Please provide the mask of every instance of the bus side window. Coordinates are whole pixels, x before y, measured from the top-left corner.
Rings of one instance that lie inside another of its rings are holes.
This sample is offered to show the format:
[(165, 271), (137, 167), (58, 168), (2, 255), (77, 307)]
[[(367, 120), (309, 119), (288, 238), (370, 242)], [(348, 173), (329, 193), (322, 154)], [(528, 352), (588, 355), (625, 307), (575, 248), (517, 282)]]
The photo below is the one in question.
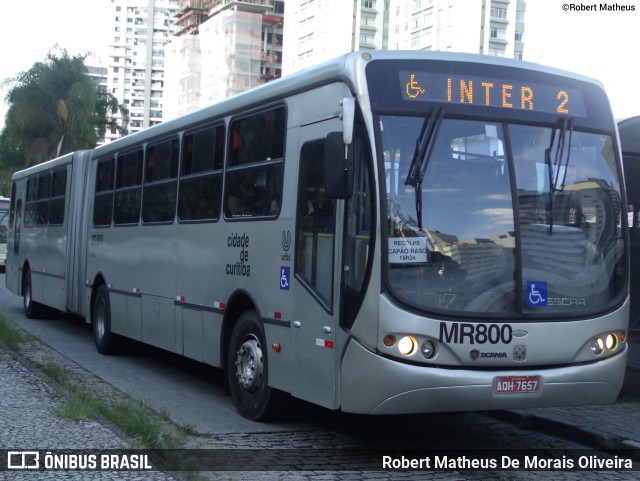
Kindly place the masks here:
[(143, 157), (142, 150), (137, 150), (123, 155), (118, 155), (116, 167), (116, 187), (113, 218), (115, 225), (131, 225), (139, 223), (140, 213), (142, 174), (142, 161)]
[(306, 143), (302, 147), (300, 157), (300, 172), (296, 229), (296, 240), (295, 273), (305, 284), (319, 296), (330, 310), (332, 306), (334, 245), (335, 227), (335, 201), (327, 198), (324, 191), (324, 139)]
[(16, 181), (12, 182), (11, 191), (10, 209), (9, 222), (9, 228), (13, 228), (15, 224), (16, 208), (16, 192), (17, 190), (16, 185)]
[(224, 125), (218, 125), (184, 135), (182, 143), (182, 163), (180, 177), (178, 208), (178, 220), (183, 221), (214, 221), (219, 219), (222, 190), (222, 175), (225, 141), (225, 129)]
[(37, 183), (37, 177), (33, 176), (27, 179), (27, 189), (25, 203), (24, 227), (30, 227), (34, 226), (36, 217), (37, 197), (36, 187)]
[(142, 219), (144, 223), (163, 222), (172, 222), (175, 216), (176, 204), (179, 149), (179, 142), (177, 138), (147, 147), (145, 178), (143, 194)]
[(36, 225), (43, 226), (48, 224), (49, 216), (49, 199), (50, 193), (51, 177), (49, 173), (38, 175), (37, 193), (36, 216)]
[(52, 173), (52, 181), (51, 194), (49, 202), (49, 223), (52, 225), (62, 225), (64, 222), (64, 212), (66, 192), (66, 178), (67, 174), (66, 167), (62, 169), (57, 170)]
[(95, 226), (110, 226), (112, 221), (114, 167), (114, 159), (110, 158), (105, 160), (100, 160), (97, 165), (96, 172), (95, 192), (93, 218), (93, 222)]
[(232, 121), (230, 128), (231, 132), (231, 142), (225, 181), (225, 218), (237, 219), (253, 217), (267, 217), (276, 218), (280, 210), (282, 195), (284, 150), (286, 131), (286, 112), (283, 106)]

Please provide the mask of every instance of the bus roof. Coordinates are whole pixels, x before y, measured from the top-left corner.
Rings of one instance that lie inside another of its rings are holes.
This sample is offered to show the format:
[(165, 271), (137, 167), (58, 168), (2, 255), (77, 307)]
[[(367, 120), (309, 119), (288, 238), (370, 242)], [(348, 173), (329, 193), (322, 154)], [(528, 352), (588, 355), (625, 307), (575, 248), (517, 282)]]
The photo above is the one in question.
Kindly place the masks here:
[(16, 172), (12, 175), (12, 179), (21, 178), (50, 168), (68, 162), (70, 162), (74, 154), (84, 151), (75, 151), (77, 152), (72, 152), (36, 165), (27, 168)]
[(594, 84), (601, 88), (603, 84), (591, 78), (529, 62), (475, 54), (425, 51), (399, 51), (376, 50), (361, 52), (352, 52), (331, 60), (268, 83), (178, 117), (96, 148), (96, 157), (150, 140), (156, 137), (181, 130), (188, 126), (201, 124), (263, 104), (273, 102), (304, 90), (338, 81), (345, 81), (355, 94), (366, 94), (366, 80), (361, 75), (366, 64), (372, 60), (417, 60), (450, 61), (504, 66), (526, 70), (532, 70), (558, 76), (568, 77)]

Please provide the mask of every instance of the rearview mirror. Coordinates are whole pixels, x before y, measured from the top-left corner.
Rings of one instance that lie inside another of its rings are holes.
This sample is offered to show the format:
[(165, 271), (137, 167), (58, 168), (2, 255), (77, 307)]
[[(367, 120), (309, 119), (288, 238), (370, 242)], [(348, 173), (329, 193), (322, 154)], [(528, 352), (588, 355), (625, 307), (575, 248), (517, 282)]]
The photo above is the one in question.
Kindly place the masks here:
[(325, 143), (325, 153), (324, 157), (325, 169), (325, 191), (328, 197), (334, 199), (346, 199), (351, 197), (353, 186), (353, 143), (345, 145), (342, 132), (332, 132), (327, 135)]

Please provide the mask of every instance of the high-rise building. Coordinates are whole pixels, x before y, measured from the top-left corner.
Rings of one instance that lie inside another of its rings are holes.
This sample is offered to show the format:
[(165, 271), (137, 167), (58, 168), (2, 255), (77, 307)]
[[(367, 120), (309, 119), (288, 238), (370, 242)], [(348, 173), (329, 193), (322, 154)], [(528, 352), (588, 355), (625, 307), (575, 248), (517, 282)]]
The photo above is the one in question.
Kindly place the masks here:
[[(162, 122), (164, 118), (165, 49), (174, 31), (174, 16), (178, 6), (178, 0), (112, 0), (114, 30), (110, 43), (107, 84), (109, 91), (117, 98), (119, 103), (124, 104), (130, 111), (129, 131), (132, 133)], [(108, 132), (105, 140), (110, 141), (118, 137), (117, 132)]]
[(524, 48), (524, 34), (525, 0), (391, 0), (389, 24), (389, 48), (395, 50), (430, 50), (453, 51), (482, 54), (521, 59)]
[(288, 74), (355, 50), (380, 49), (388, 49), (387, 34), (390, 5), (388, 0), (287, 0), (285, 18), (285, 46), (283, 54), (283, 75)]
[(87, 71), (87, 75), (92, 78), (93, 78), (97, 85), (104, 87), (106, 90), (107, 86), (108, 70), (107, 68), (97, 64), (91, 64), (86, 64)]
[(181, 0), (176, 22), (176, 35), (167, 49), (167, 65), (169, 65), (166, 85), (168, 94), (166, 104), (168, 116), (181, 115), (213, 102), (224, 99), (281, 76), (283, 32), (284, 0)]

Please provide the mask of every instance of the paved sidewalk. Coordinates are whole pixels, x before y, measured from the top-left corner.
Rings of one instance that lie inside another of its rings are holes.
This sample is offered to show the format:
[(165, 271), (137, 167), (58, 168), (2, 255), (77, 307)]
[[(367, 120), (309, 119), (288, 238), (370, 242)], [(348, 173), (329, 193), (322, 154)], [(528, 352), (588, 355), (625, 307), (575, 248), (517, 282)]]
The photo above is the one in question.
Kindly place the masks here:
[(566, 408), (551, 408), (516, 410), (500, 413), (498, 417), (525, 427), (552, 433), (560, 437), (568, 438), (598, 449), (622, 449), (628, 457), (640, 462), (640, 336), (629, 339), (628, 367), (622, 392), (615, 404), (602, 406), (586, 406)]
[(625, 450), (625, 456), (640, 463), (640, 372), (628, 371), (624, 388), (616, 404), (601, 406), (585, 406), (566, 408), (549, 408), (514, 410), (496, 413), (497, 418), (517, 424), (522, 427), (547, 432), (562, 438), (574, 440), (578, 442), (597, 449), (604, 449)]
[[(113, 450), (125, 447), (122, 439), (109, 429), (93, 419), (77, 420), (64, 419), (55, 414), (63, 402), (52, 388), (8, 353), (0, 349), (0, 450), (81, 450), (90, 447), (96, 450)], [(175, 479), (165, 473), (154, 471), (28, 471), (5, 470), (6, 466), (0, 468), (0, 480), (56, 480), (132, 480), (167, 481)], [(38, 461), (44, 466), (44, 460)]]

